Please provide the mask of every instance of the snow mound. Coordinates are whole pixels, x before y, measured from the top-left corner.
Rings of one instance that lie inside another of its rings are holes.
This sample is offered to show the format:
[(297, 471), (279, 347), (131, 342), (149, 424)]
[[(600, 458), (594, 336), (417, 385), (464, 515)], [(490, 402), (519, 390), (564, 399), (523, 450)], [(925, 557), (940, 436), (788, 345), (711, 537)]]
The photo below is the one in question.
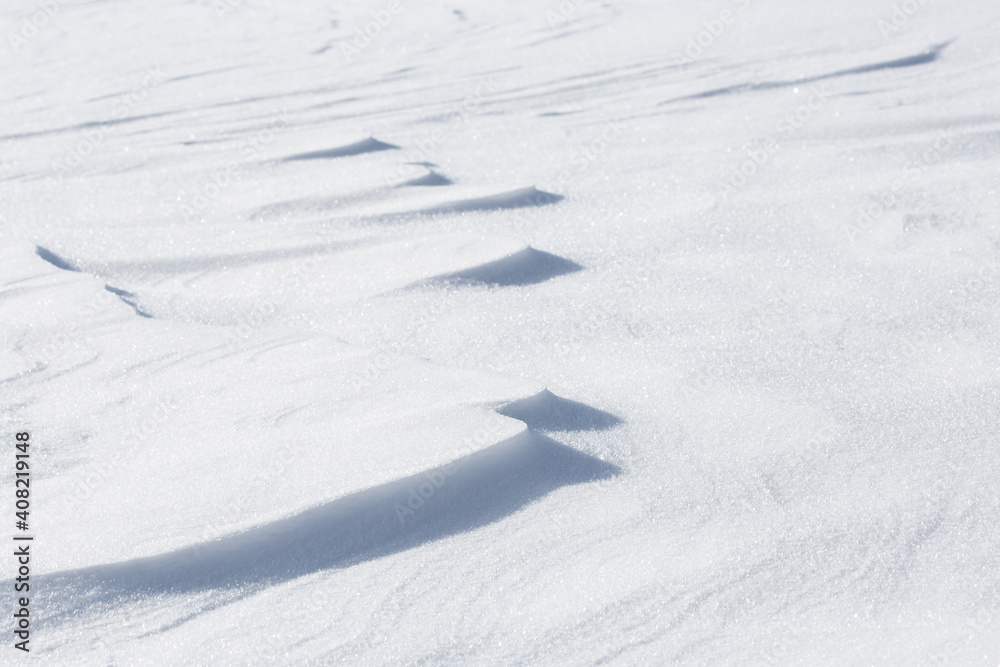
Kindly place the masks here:
[(622, 423), (621, 419), (614, 415), (581, 403), (560, 397), (545, 389), (535, 395), (514, 401), (498, 409), (498, 413), (521, 421), (533, 429), (545, 431), (557, 431), (604, 430), (612, 428)]
[(561, 275), (582, 270), (582, 266), (570, 260), (528, 246), (522, 250), (500, 259), (467, 269), (438, 276), (417, 284), (421, 286), (439, 284), (481, 284), (499, 286), (529, 285), (545, 281)]
[(428, 174), (409, 180), (401, 184), (403, 186), (444, 186), (453, 184), (453, 181), (442, 175), (430, 169)]

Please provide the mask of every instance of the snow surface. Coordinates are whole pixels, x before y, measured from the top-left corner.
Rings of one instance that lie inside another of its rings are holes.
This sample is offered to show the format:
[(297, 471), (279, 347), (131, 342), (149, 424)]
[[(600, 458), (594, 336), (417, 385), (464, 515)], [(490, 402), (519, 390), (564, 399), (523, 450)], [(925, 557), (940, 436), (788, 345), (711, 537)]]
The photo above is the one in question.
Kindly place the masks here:
[[(0, 99), (0, 374), (5, 444), (17, 430), (32, 432), (32, 657), (48, 664), (457, 664), (1000, 665), (1000, 196), (1000, 8), (995, 2), (731, 0), (639, 2), (267, 2), (263, 0), (5, 0)], [(4, 506), (13, 514), (12, 465), (4, 468)], [(5, 644), (4, 665), (24, 658)]]

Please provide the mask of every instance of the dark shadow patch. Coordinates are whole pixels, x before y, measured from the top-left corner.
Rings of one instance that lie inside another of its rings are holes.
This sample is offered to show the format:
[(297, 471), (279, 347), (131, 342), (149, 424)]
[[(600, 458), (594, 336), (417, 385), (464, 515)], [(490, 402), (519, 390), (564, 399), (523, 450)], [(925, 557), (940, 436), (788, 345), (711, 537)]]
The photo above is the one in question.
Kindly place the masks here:
[(514, 401), (498, 409), (498, 413), (521, 421), (533, 429), (544, 431), (593, 431), (610, 429), (622, 423), (620, 418), (610, 413), (592, 407), (585, 404), (560, 397), (545, 389), (538, 394)]
[(292, 161), (318, 159), (326, 159), (352, 156), (381, 151), (398, 149), (398, 146), (379, 141), (372, 137), (344, 146), (297, 154), (284, 158), (284, 161)]
[(41, 246), (36, 246), (36, 254), (42, 259), (59, 269), (74, 272), (80, 272), (79, 268), (67, 260), (61, 257), (55, 253)]
[(432, 170), (428, 174), (402, 183), (401, 186), (443, 186), (452, 185), (453, 181), (442, 175)]
[(479, 285), (512, 286), (536, 284), (558, 276), (582, 270), (582, 266), (572, 261), (553, 254), (528, 247), (522, 250), (503, 258), (464, 270), (434, 277), (417, 283), (412, 286), (447, 285)]
[(562, 200), (563, 196), (539, 190), (533, 186), (488, 196), (456, 201), (438, 205), (424, 209), (420, 212), (429, 214), (513, 209), (534, 206), (543, 206), (553, 204)]
[(144, 311), (136, 304), (134, 293), (116, 288), (109, 285), (105, 285), (105, 289), (109, 292), (119, 297), (121, 301), (130, 306), (138, 316), (146, 318), (152, 318), (152, 315)]

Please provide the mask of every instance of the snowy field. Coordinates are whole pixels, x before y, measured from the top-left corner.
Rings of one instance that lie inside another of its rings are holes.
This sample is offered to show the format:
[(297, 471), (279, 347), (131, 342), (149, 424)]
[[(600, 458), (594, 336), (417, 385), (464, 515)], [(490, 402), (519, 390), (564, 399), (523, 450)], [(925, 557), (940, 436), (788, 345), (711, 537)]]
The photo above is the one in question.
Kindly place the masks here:
[[(5, 0), (0, 9), (0, 302), (4, 539), (30, 535), (30, 593), (16, 593), (17, 557), (3, 556), (3, 664), (102, 665), (394, 664), (417, 665), (1000, 665), (1000, 8), (994, 0), (451, 1)], [(30, 513), (25, 530), (15, 528), (16, 433), (30, 432)], [(17, 649), (15, 610), (30, 596), (30, 654)]]

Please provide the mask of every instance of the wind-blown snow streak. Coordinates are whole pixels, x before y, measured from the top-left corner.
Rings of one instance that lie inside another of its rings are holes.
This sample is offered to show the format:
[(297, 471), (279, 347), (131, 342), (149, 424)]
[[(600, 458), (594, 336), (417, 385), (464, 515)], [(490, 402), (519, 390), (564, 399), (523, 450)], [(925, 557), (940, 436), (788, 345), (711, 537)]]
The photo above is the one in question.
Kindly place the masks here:
[(929, 47), (918, 54), (888, 61), (869, 64), (837, 71), (830, 73), (784, 81), (768, 81), (748, 83), (733, 85), (675, 98), (659, 103), (664, 105), (686, 100), (701, 99), (738, 93), (760, 91), (801, 86), (826, 80), (878, 71), (912, 67), (935, 62), (946, 47), (950, 45), (954, 40), (951, 40)]
[(151, 318), (152, 315), (142, 310), (135, 300), (136, 295), (130, 292), (106, 285), (105, 289), (109, 292), (117, 296), (126, 304), (133, 308), (136, 314), (145, 318)]

